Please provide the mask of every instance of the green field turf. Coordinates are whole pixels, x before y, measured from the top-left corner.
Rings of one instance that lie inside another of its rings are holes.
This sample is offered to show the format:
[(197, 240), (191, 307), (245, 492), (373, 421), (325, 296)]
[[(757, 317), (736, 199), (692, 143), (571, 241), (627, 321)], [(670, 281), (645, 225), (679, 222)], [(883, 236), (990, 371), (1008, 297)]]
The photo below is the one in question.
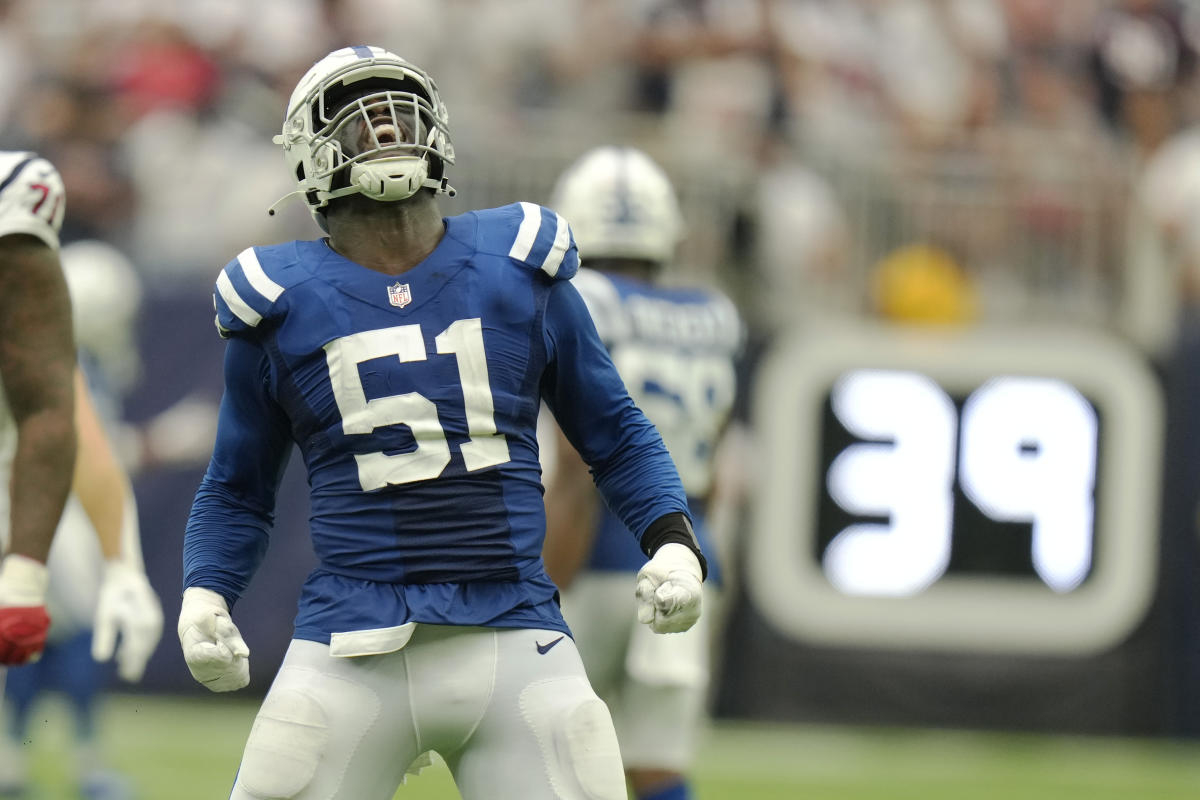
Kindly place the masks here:
[[(719, 723), (707, 737), (697, 771), (698, 800), (1110, 800), (1189, 800), (1200, 797), (1200, 743), (929, 731)], [(170, 698), (132, 695), (110, 698), (100, 721), (110, 762), (133, 779), (143, 800), (219, 800), (226, 798), (257, 703), (254, 698)], [(39, 790), (36, 800), (71, 800), (63, 756), (69, 728), (62, 706), (51, 701), (42, 705), (30, 750)], [(407, 800), (453, 800), (459, 797), (444, 766), (439, 765), (412, 779), (395, 797)]]

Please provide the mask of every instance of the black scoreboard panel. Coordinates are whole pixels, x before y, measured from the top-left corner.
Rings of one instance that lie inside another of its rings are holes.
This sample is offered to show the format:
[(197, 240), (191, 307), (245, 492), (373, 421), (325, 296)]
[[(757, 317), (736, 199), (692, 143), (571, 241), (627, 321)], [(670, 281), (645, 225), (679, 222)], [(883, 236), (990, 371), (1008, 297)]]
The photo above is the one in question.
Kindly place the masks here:
[(1102, 651), (1125, 638), (1144, 616), (1154, 593), (1162, 416), (1160, 390), (1146, 365), (1125, 346), (1095, 333), (1058, 329), (978, 330), (961, 334), (880, 327), (827, 330), (782, 343), (764, 360), (756, 387), (755, 424), (761, 459), (744, 575), (745, 589), (761, 617), (786, 637), (806, 644), (952, 652), (1064, 655)]
[(821, 413), (820, 470), (813, 558), (822, 563), (831, 581), (851, 594), (907, 596), (947, 576), (1006, 577), (1060, 592), (1072, 591), (1092, 575), (1095, 541), (1102, 536), (1094, 513), (1102, 458), (1098, 431), (1103, 425), (1096, 404), (1058, 379), (1007, 377), (991, 379), (970, 393), (948, 393), (923, 373), (866, 369), (850, 371), (838, 379), (825, 398)]
[(851, 724), (931, 725), (1126, 735), (1161, 732), (1179, 699), (1168, 642), (1172, 624), (1164, 602), (1167, 572), (1160, 573), (1160, 506), (1163, 445), (1163, 389), (1143, 358), (1119, 342), (1089, 331), (1055, 328), (983, 329), (961, 332), (860, 326), (803, 331), (775, 343), (759, 363), (752, 395), (756, 451), (751, 512), (726, 591), (729, 609), (721, 642), (715, 712), (725, 717)]

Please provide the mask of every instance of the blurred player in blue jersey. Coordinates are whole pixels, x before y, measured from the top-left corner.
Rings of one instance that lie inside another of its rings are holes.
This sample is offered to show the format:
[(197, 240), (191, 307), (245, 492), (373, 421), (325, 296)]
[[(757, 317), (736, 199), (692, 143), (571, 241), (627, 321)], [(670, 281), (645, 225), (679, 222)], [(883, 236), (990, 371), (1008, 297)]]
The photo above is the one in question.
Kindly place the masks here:
[[(663, 286), (662, 271), (674, 260), (682, 226), (674, 190), (664, 171), (643, 152), (625, 147), (601, 147), (586, 154), (562, 174), (551, 205), (570, 222), (585, 261), (573, 282), (584, 298), (600, 334), (635, 401), (658, 428), (676, 464), (688, 496), (691, 517), (709, 565), (708, 587), (720, 586), (717, 558), (705, 525), (705, 506), (713, 490), (717, 445), (735, 400), (735, 360), (741, 341), (741, 322), (732, 301), (716, 291)], [(706, 598), (706, 615), (688, 632), (668, 637), (647, 636), (637, 621), (637, 611), (621, 589), (643, 560), (622, 520), (600, 501), (586, 465), (566, 443), (556, 449), (546, 497), (548, 527), (545, 555), (548, 572), (564, 590), (563, 609), (594, 687), (611, 708), (630, 785), (640, 800), (685, 800), (691, 796), (686, 777), (707, 703), (713, 598)]]
[(247, 685), (249, 649), (229, 614), (261, 561), (272, 525), (277, 485), (293, 447), (300, 449), (311, 489), (310, 535), (319, 564), (302, 587), (293, 639), (249, 735), (231, 798), (390, 800), (398, 785), (434, 751), (445, 757), (463, 798), (615, 800), (627, 796), (611, 715), (590, 686), (541, 558), (545, 521), (536, 430), (540, 403), (546, 401), (644, 555), (644, 566), (626, 590), (640, 599), (640, 618), (657, 632), (685, 631), (699, 618), (704, 559), (692, 532), (683, 488), (661, 438), (627, 393), (571, 279), (579, 263), (567, 222), (549, 210), (527, 202), (443, 219), (436, 203), (454, 159), (445, 107), (429, 74), (383, 49), (361, 46), (334, 51), (311, 68), (293, 92), (278, 141), (325, 238), (246, 249), (219, 274), (215, 294), (218, 330), (227, 338), (224, 394), (212, 460), (195, 498), (185, 534), (183, 599), (178, 628), (185, 659), (195, 679), (216, 692)]

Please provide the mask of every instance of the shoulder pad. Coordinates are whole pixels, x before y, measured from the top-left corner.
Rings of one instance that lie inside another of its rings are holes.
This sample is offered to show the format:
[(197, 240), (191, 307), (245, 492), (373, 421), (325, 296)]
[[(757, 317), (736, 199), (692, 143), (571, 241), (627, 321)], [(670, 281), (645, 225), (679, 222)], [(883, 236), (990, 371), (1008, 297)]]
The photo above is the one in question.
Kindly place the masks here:
[(218, 333), (224, 338), (256, 328), (263, 319), (270, 314), (285, 288), (270, 277), (264, 269), (259, 258), (258, 249), (251, 247), (243, 251), (221, 271), (216, 282), (214, 301)]
[(555, 279), (570, 280), (579, 269), (579, 256), (574, 237), (565, 219), (550, 209), (528, 202), (521, 202), (495, 209), (482, 219), (487, 221), (481, 232), (481, 242), (486, 242), (522, 265), (538, 270)]
[(56, 250), (59, 246), (59, 232), (65, 211), (65, 190), (59, 173), (49, 161), (31, 152), (0, 152), (0, 235), (22, 233), (35, 236)]
[(571, 282), (582, 297), (603, 342), (610, 346), (628, 335), (629, 325), (625, 315), (620, 294), (609, 278), (602, 273), (591, 269), (581, 268)]

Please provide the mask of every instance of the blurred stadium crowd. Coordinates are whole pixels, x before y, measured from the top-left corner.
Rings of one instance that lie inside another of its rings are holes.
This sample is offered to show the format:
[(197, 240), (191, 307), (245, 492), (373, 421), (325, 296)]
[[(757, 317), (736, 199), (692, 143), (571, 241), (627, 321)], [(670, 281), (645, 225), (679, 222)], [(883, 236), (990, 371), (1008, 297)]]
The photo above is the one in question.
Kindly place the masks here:
[[(1200, 3), (1167, 0), (8, 0), (0, 4), (0, 137), (6, 147), (35, 147), (53, 159), (65, 176), (70, 195), (67, 238), (103, 238), (130, 255), (151, 285), (196, 277), (204, 282), (245, 243), (311, 234), (299, 209), (269, 218), (264, 208), (292, 187), (270, 138), (279, 124), (286, 93), (303, 70), (323, 53), (344, 43), (377, 42), (430, 69), (449, 103), (461, 162), (455, 173), (463, 207), (529, 197), (543, 201), (549, 181), (570, 158), (592, 143), (624, 140), (642, 146), (665, 163), (681, 187), (692, 220), (692, 268), (705, 277), (717, 277), (770, 329), (793, 320), (803, 306), (869, 308), (870, 270), (885, 256), (909, 244), (933, 245), (975, 281), (984, 316), (1064, 312), (1120, 327), (1145, 346), (1160, 347), (1169, 335), (1162, 303), (1179, 303), (1195, 281), (1179, 268), (1199, 247), (1200, 137), (1188, 132), (1199, 111), (1194, 52), (1200, 38)], [(938, 281), (917, 250), (920, 281)]]
[[(424, 67), (435, 77), (449, 108), (458, 161), (449, 178), (460, 194), (444, 204), (447, 213), (523, 200), (547, 203), (552, 182), (566, 164), (593, 145), (625, 142), (641, 148), (661, 162), (678, 186), (689, 227), (677, 280), (716, 282), (738, 301), (759, 347), (786, 329), (841, 315), (936, 323), (1069, 321), (1119, 334), (1160, 364), (1178, 341), (1178, 323), (1200, 299), (1200, 0), (318, 0), (0, 0), (0, 146), (37, 150), (57, 164), (69, 192), (63, 240), (101, 239), (128, 256), (143, 283), (144, 375), (127, 411), (142, 418), (172, 407), (192, 389), (218, 393), (219, 347), (208, 325), (211, 280), (244, 247), (318, 235), (301, 202), (266, 209), (295, 187), (271, 138), (280, 126), (289, 90), (315, 60), (339, 45), (377, 43)], [(142, 483), (149, 565), (171, 618), (182, 521), (198, 472), (174, 483)], [(200, 426), (197, 442), (179, 445), (187, 403), (159, 437), (203, 459), (212, 429)], [(190, 486), (169, 507), (156, 491)], [(175, 678), (187, 676), (168, 641)], [(176, 525), (153, 542), (155, 525)]]

